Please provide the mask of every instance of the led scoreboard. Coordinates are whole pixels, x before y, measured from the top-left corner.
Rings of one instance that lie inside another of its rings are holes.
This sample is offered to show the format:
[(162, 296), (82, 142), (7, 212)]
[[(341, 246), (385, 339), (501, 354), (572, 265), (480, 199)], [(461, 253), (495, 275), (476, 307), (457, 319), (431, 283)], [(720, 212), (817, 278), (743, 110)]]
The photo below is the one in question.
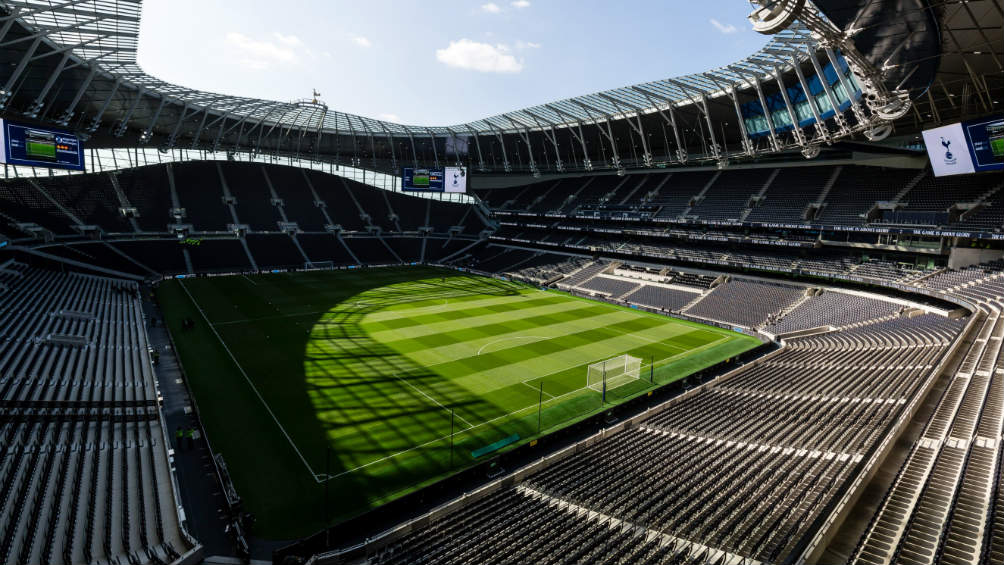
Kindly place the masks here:
[(78, 137), (73, 133), (63, 130), (46, 127), (25, 125), (5, 120), (0, 120), (0, 163), (23, 166), (57, 168), (84, 171), (83, 147)]
[(406, 191), (425, 192), (466, 192), (467, 186), (467, 172), (465, 167), (417, 168), (405, 167), (402, 173), (402, 190)]

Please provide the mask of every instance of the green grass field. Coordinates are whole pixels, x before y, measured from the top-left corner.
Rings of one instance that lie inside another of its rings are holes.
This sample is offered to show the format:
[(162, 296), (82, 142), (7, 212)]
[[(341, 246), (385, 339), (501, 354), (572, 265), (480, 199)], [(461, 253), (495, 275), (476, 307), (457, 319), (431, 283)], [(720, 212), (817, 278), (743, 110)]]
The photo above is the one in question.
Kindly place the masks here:
[[(423, 266), (342, 271), (191, 279), (163, 283), (157, 292), (214, 449), (222, 453), (248, 510), (257, 516), (257, 534), (271, 539), (304, 536), (323, 527), (323, 483), (330, 479), (332, 521), (351, 517), (491, 455), (475, 459), (471, 452), (517, 433), (521, 444), (538, 435), (538, 410), (543, 433), (603, 410), (601, 394), (586, 387), (586, 365), (626, 353), (645, 359), (642, 378), (608, 391), (607, 404), (633, 397), (759, 345), (758, 340), (732, 332), (508, 282)], [(180, 330), (185, 316), (198, 322), (194, 330)]]
[(43, 143), (28, 141), (26, 145), (26, 152), (29, 157), (40, 158), (55, 158), (56, 154), (56, 148), (54, 143)]
[(992, 154), (995, 156), (1000, 157), (1004, 156), (1004, 138), (997, 138), (990, 141), (991, 145)]

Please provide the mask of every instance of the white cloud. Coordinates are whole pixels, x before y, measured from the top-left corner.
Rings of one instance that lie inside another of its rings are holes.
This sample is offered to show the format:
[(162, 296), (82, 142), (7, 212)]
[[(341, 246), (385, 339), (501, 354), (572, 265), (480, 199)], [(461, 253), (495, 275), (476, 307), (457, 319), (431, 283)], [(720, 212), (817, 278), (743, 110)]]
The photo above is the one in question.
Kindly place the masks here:
[(377, 117), (382, 120), (391, 122), (395, 122), (400, 123), (400, 117), (393, 113), (380, 113)]
[(238, 65), (248, 70), (260, 71), (270, 68), (270, 64), (266, 61), (258, 59), (248, 58), (241, 58), (236, 61)]
[(372, 42), (368, 38), (361, 36), (352, 36), (352, 40), (356, 45), (364, 48), (368, 48), (372, 46)]
[(300, 39), (295, 36), (287, 36), (277, 33), (272, 34), (276, 41), (264, 40), (258, 40), (237, 32), (228, 32), (225, 37), (228, 57), (239, 65), (250, 70), (264, 70), (278, 64), (298, 64), (301, 60), (299, 50), (309, 53)]
[(511, 3), (512, 6), (518, 9), (528, 8), (532, 4), (527, 0), (517, 0), (512, 2)]
[(281, 43), (290, 47), (296, 48), (297, 47), (304, 47), (304, 44), (300, 38), (294, 35), (284, 35), (279, 32), (273, 32), (273, 37)]
[(712, 18), (710, 22), (717, 30), (723, 34), (730, 34), (735, 33), (739, 30), (732, 24), (723, 24), (716, 19)]
[(493, 45), (472, 41), (465, 38), (458, 41), (451, 41), (448, 47), (436, 50), (436, 57), (438, 61), (452, 67), (482, 72), (503, 73), (519, 73), (522, 69), (524, 64), (509, 53), (509, 48), (503, 44)]
[(496, 14), (501, 12), (501, 8), (497, 4), (489, 2), (491, 3), (482, 4), (481, 9), (488, 13)]
[(532, 42), (517, 41), (515, 45), (517, 49), (537, 49), (542, 46), (540, 43)]

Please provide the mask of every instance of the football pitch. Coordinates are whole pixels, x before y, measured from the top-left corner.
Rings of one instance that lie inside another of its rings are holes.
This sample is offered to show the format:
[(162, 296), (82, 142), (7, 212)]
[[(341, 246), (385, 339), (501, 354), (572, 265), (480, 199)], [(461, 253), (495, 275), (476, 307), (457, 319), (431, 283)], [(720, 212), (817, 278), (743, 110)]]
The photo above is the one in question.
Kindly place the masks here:
[[(402, 267), (174, 280), (159, 286), (158, 296), (214, 451), (222, 453), (247, 510), (257, 515), (256, 535), (280, 539), (305, 536), (323, 527), (324, 519), (343, 520), (532, 438), (575, 421), (757, 346), (756, 339), (729, 331), (505, 281), (428, 267)], [(587, 387), (587, 365), (624, 354), (643, 359), (639, 377), (602, 394)], [(323, 507), (325, 484), (331, 493), (327, 513)], [(195, 320), (195, 329), (182, 330), (185, 317)]]

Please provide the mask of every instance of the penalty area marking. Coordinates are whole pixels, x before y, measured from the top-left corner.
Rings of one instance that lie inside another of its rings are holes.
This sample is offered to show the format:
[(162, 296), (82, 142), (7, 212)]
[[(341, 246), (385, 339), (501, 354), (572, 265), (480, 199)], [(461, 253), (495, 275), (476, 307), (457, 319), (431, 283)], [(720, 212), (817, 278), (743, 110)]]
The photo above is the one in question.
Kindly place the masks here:
[(477, 351), (476, 355), (481, 355), (484, 349), (491, 345), (507, 341), (528, 339), (539, 340), (546, 340), (553, 339), (553, 337), (533, 336), (512, 336), (491, 341), (485, 344)]
[(257, 286), (257, 283), (251, 279), (246, 275), (242, 275), (243, 279), (244, 278), (250, 283), (255, 286)]
[[(395, 458), (399, 456), (433, 444), (448, 439), (450, 435), (446, 435), (425, 442), (412, 447), (380, 458), (330, 476), (323, 474), (315, 474), (315, 480), (319, 483), (353, 473), (379, 463)], [(534, 403), (525, 407), (515, 410), (475, 425), (467, 424), (471, 427), (456, 431), (455, 436), (487, 425), (535, 407), (538, 403)], [(685, 350), (680, 353), (655, 361), (658, 364), (678, 358), (692, 352), (698, 351), (731, 339), (731, 336), (725, 335), (716, 340), (692, 349)], [(581, 392), (585, 390), (592, 390), (584, 386), (556, 396), (550, 395), (545, 391), (544, 395), (552, 396), (543, 403), (549, 403)], [(548, 375), (520, 382), (534, 390), (539, 390), (528, 383), (532, 380), (536, 380)], [(549, 374), (553, 374), (575, 367), (569, 367)]]
[[(396, 374), (392, 375), (397, 379), (410, 387), (446, 411), (451, 411), (451, 409), (437, 401), (418, 387), (413, 384), (406, 379)], [(453, 413), (456, 417), (467, 425), (473, 427), (471, 423), (454, 411)]]

